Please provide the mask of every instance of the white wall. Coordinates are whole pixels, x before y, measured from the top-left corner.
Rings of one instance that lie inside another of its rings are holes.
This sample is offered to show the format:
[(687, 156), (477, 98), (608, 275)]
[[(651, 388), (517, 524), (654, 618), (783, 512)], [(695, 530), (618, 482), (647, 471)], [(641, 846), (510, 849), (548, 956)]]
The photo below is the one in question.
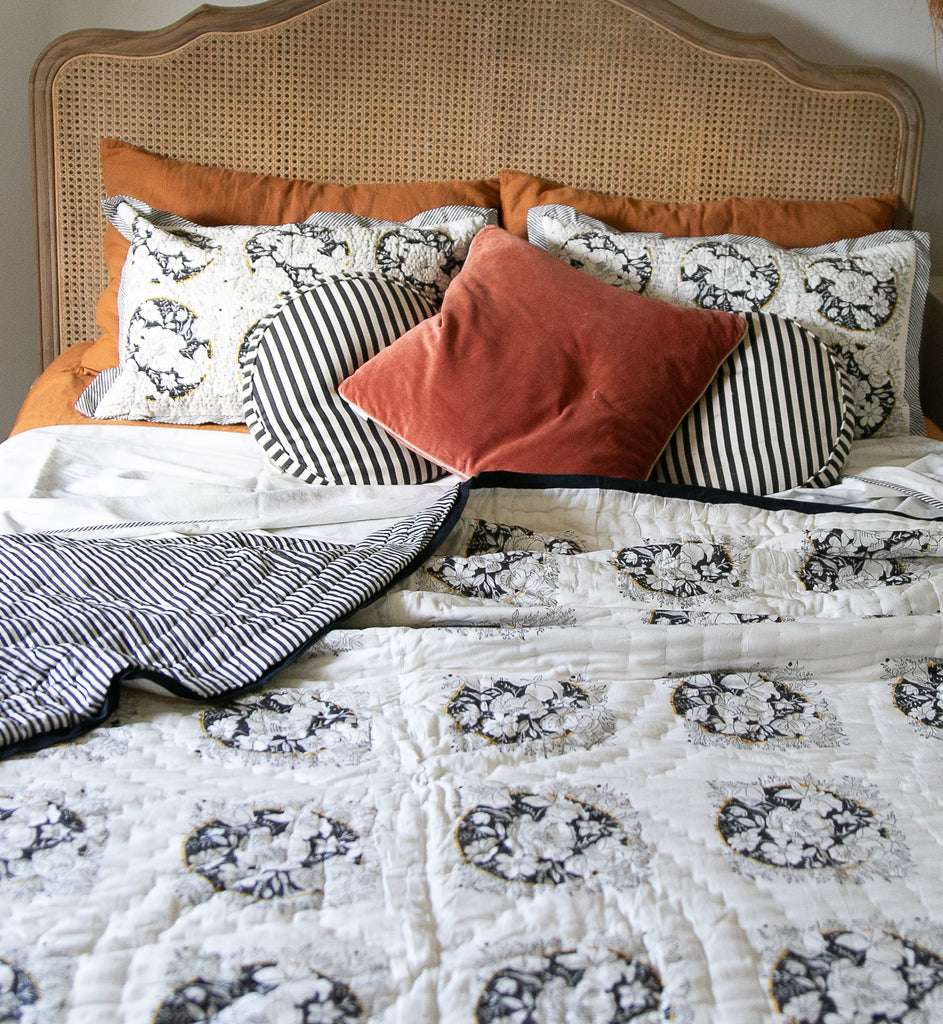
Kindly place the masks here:
[[(27, 103), (28, 76), (33, 61), (46, 44), (64, 32), (87, 27), (146, 29), (169, 24), (196, 6), (196, 0), (0, 0), (0, 203), (0, 438), (8, 433), (18, 407), (37, 372), (37, 333)], [(943, 265), (943, 89), (925, 0), (676, 0), (681, 6), (702, 19), (739, 32), (774, 35), (803, 58), (820, 63), (880, 65), (902, 76), (919, 92), (927, 117), (927, 129), (915, 226), (930, 231), (934, 241), (934, 269), (939, 274)], [(256, 0), (227, 0), (231, 6), (244, 6)]]

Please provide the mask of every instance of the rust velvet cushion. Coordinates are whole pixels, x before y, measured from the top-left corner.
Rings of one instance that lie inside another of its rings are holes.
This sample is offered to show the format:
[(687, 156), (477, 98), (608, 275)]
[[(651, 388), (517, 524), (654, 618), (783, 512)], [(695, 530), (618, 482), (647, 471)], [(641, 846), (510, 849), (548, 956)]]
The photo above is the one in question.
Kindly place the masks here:
[(786, 248), (807, 247), (870, 234), (891, 228), (896, 214), (897, 198), (893, 195), (835, 200), (781, 200), (765, 198), (734, 198), (687, 203), (655, 202), (611, 195), (567, 186), (517, 171), (505, 170), (500, 173), (501, 218), (504, 228), (521, 237), (527, 237), (527, 212), (531, 207), (557, 204), (571, 206), (579, 212), (602, 221), (620, 231), (659, 233), (673, 237), (694, 237), (727, 233), (764, 238)]
[[(236, 171), (168, 158), (115, 139), (102, 139), (100, 146), (103, 186), (108, 196), (128, 195), (160, 209), (208, 227), (233, 224), (262, 225), (302, 221), (315, 212), (347, 213), (387, 221), (405, 221), (426, 210), (452, 205), (499, 208), (498, 180), (339, 185)], [(85, 354), (84, 367), (98, 371), (118, 364), (117, 328), (117, 294), (121, 271), (130, 243), (109, 223), (102, 243), (109, 281), (97, 304), (96, 317), (102, 335)]]
[(708, 386), (720, 365), (744, 334), (745, 320), (731, 313), (684, 309), (603, 284), (498, 227), (486, 227), (474, 239), (465, 265), (446, 292), (441, 311), (415, 327), (362, 366), (338, 388), (343, 398), (410, 448), (463, 478), (492, 470), (645, 479), (678, 423)]

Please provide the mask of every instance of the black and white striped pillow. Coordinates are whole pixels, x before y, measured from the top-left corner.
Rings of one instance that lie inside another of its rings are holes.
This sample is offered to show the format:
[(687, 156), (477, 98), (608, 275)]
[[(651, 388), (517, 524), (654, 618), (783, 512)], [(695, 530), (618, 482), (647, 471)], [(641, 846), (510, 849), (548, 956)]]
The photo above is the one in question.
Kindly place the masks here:
[(848, 377), (828, 348), (812, 333), (788, 319), (769, 314), (743, 314), (748, 323), (743, 339), (721, 366), (707, 391), (679, 425), (651, 473), (651, 479), (719, 488), (757, 495), (769, 494), (801, 486), (829, 486), (838, 480), (854, 435), (855, 421), (854, 404)]
[(273, 463), (283, 471), (310, 483), (357, 484), (383, 484), (420, 483), (442, 475), (442, 469), (405, 448), (374, 424), (355, 414), (337, 394), (337, 385), (362, 364), (435, 311), (430, 301), (409, 287), (372, 275), (349, 276), (333, 278), (282, 306), (256, 334), (256, 346), (244, 359), (243, 406), (248, 428)]

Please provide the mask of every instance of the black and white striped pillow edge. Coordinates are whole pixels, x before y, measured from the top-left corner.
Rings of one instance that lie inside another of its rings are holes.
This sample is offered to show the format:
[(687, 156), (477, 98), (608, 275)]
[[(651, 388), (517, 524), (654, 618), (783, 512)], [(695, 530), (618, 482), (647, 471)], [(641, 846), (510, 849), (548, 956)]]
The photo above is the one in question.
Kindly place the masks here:
[[(651, 479), (715, 487), (749, 494), (772, 494), (799, 486), (822, 487), (837, 482), (854, 437), (854, 405), (850, 382), (834, 355), (811, 332), (784, 318), (761, 313), (744, 315), (748, 325), (743, 340), (723, 363), (712, 383), (675, 430), (651, 475)], [(773, 449), (758, 443), (744, 444), (744, 440), (765, 438), (777, 441)]]
[(376, 275), (362, 274), (334, 278), (296, 296), (273, 316), (262, 331), (243, 368), (243, 406), (248, 429), (268, 458), (280, 471), (311, 484), (411, 484), (425, 482), (442, 475), (442, 469), (405, 447), (372, 422), (356, 414), (337, 394), (337, 385), (365, 361), (435, 311), (432, 305), (419, 292)]

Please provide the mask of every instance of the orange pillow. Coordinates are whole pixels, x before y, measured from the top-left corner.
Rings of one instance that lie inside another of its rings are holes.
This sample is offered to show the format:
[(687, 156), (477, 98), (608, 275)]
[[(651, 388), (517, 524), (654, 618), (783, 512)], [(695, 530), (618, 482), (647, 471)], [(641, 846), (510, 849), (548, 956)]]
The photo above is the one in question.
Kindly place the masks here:
[[(165, 157), (115, 139), (103, 139), (100, 144), (103, 184), (107, 195), (128, 195), (207, 227), (230, 224), (279, 224), (300, 221), (315, 212), (341, 212), (385, 220), (404, 221), (428, 209), (451, 205), (476, 206), (497, 209), (500, 201), (497, 180), (341, 185), (249, 173), (202, 165)], [(129, 242), (108, 224), (103, 243), (109, 283), (99, 300), (96, 315), (103, 336), (85, 353), (84, 367), (95, 370), (118, 365), (117, 326), (117, 289)]]
[(338, 389), (343, 398), (411, 449), (463, 478), (491, 470), (557, 474), (584, 474), (644, 480), (679, 422), (704, 392), (718, 368), (744, 334), (745, 321), (735, 314), (674, 306), (604, 284), (498, 227), (486, 227), (476, 236), (464, 266), (446, 292), (441, 311), (415, 327), (356, 370)]
[(521, 237), (527, 236), (527, 212), (531, 207), (555, 204), (570, 206), (621, 231), (659, 233), (672, 237), (695, 237), (728, 233), (764, 238), (786, 248), (809, 247), (862, 236), (891, 228), (896, 213), (898, 199), (894, 195), (833, 201), (776, 200), (765, 198), (735, 198), (687, 203), (667, 203), (627, 198), (565, 186), (521, 172), (506, 170), (500, 173), (501, 220), (506, 229)]

